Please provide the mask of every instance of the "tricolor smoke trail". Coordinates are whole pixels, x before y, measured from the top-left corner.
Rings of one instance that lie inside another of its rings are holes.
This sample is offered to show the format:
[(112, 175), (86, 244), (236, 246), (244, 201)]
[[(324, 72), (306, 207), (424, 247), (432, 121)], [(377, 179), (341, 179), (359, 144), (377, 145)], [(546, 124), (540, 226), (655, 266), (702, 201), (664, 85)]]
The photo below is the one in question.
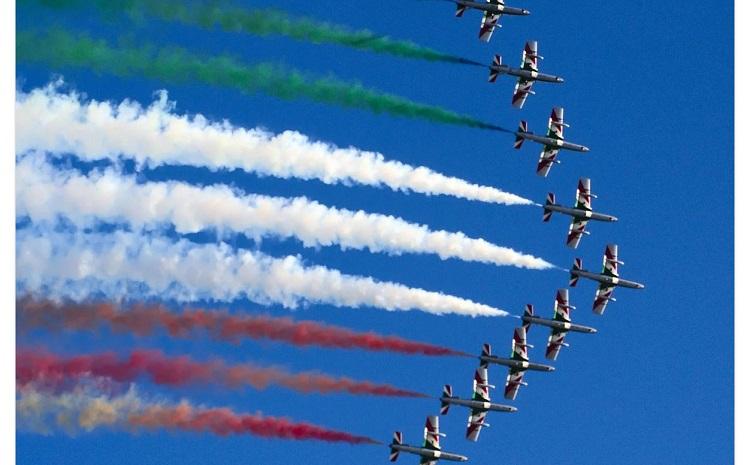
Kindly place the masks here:
[(197, 56), (184, 49), (174, 47), (159, 49), (151, 45), (137, 47), (133, 46), (111, 47), (106, 41), (94, 39), (84, 35), (76, 37), (62, 30), (57, 30), (42, 34), (23, 31), (16, 34), (16, 55), (18, 60), (45, 64), (52, 67), (81, 67), (121, 77), (137, 75), (170, 83), (200, 82), (204, 84), (234, 89), (249, 94), (260, 92), (285, 100), (308, 99), (317, 102), (399, 116), (422, 119), (434, 122), (509, 132), (507, 129), (435, 106), (417, 103), (406, 98), (369, 89), (356, 82), (347, 82), (334, 77), (313, 77), (275, 63), (244, 64), (228, 56)]
[(248, 237), (259, 239), (264, 237), (297, 238), (307, 247), (338, 246), (342, 249), (355, 249), (399, 255), (403, 253), (434, 253), (444, 260), (452, 258), (496, 265), (535, 269), (552, 268), (551, 264), (542, 259), (491, 243), (483, 239), (467, 237), (463, 232), (431, 231), (427, 226), (411, 223), (397, 217), (329, 207), (303, 197), (287, 198), (241, 193), (222, 185), (201, 187), (177, 181), (165, 182), (137, 183), (135, 176), (122, 176), (112, 169), (92, 172), (87, 177), (76, 170), (57, 170), (37, 154), (20, 158), (16, 166), (16, 215), (29, 217), (32, 222), (54, 221), (61, 215), (80, 228), (94, 227), (99, 221), (128, 225), (134, 230), (158, 230), (173, 224), (177, 233), (187, 234), (210, 230), (242, 233)]
[(115, 159), (122, 157), (135, 160), (137, 164), (155, 167), (170, 164), (203, 167), (213, 170), (236, 169), (282, 178), (317, 179), (327, 184), (358, 184), (378, 187), (385, 186), (395, 191), (414, 192), (429, 195), (445, 195), (470, 200), (508, 205), (532, 205), (533, 201), (492, 187), (473, 184), (465, 180), (437, 173), (424, 166), (413, 166), (386, 160), (382, 154), (351, 148), (340, 148), (321, 142), (312, 141), (298, 132), (288, 131), (278, 134), (270, 134), (262, 130), (236, 127), (225, 121), (210, 121), (201, 115), (191, 117), (175, 114), (165, 91), (148, 109), (128, 100), (117, 104), (104, 101), (84, 101), (79, 94), (59, 92), (60, 82), (27, 93), (17, 92), (15, 110), (16, 132), (16, 153), (24, 153), (30, 150), (41, 150), (57, 154), (73, 153), (85, 160)]
[(292, 309), (304, 303), (322, 303), (344, 307), (368, 306), (386, 310), (419, 310), (434, 314), (457, 314), (471, 316), (508, 316), (507, 312), (462, 298), (388, 282), (380, 282), (368, 277), (350, 276), (322, 266), (304, 266), (299, 257), (291, 256), (279, 259), (248, 250), (234, 250), (226, 244), (196, 244), (183, 239), (173, 241), (163, 238), (118, 231), (111, 234), (58, 232), (33, 226), (16, 231), (16, 282), (18, 292), (43, 293), (52, 298), (66, 297), (78, 301), (97, 296), (112, 299), (157, 297), (161, 299), (185, 302), (201, 300), (228, 301), (245, 298), (261, 304), (276, 303)]
[(248, 34), (259, 36), (281, 35), (297, 40), (320, 44), (329, 43), (356, 49), (414, 59), (472, 65), (485, 67), (486, 65), (475, 61), (443, 53), (407, 40), (399, 40), (376, 34), (367, 30), (353, 30), (344, 25), (332, 24), (296, 14), (292, 16), (281, 10), (269, 8), (249, 8), (234, 6), (227, 2), (188, 2), (169, 0), (96, 0), (91, 1), (71, 0), (22, 0), (18, 3), (39, 3), (59, 9), (67, 8), (94, 7), (107, 14), (115, 12), (128, 15), (136, 19), (148, 15), (159, 19), (207, 29), (218, 28), (224, 31)]
[(219, 435), (248, 434), (266, 438), (294, 440), (314, 440), (355, 444), (380, 444), (373, 439), (304, 422), (298, 422), (285, 418), (266, 416), (259, 413), (251, 414), (239, 413), (227, 408), (212, 408), (196, 407), (184, 401), (176, 405), (152, 402), (141, 399), (133, 386), (127, 393), (114, 396), (103, 395), (89, 388), (83, 387), (70, 392), (54, 394), (31, 385), (17, 388), (16, 412), (19, 429), (48, 434), (59, 428), (72, 435), (81, 430), (90, 431), (99, 428), (106, 428), (129, 431), (160, 429), (194, 432), (205, 432)]
[(22, 386), (33, 383), (54, 387), (82, 377), (103, 377), (119, 382), (133, 382), (145, 376), (158, 385), (181, 386), (198, 384), (209, 385), (217, 384), (227, 387), (240, 387), (249, 386), (260, 390), (272, 385), (279, 385), (298, 392), (327, 394), (344, 392), (356, 395), (370, 395), (400, 397), (427, 397), (422, 394), (385, 384), (354, 380), (344, 377), (335, 377), (319, 372), (291, 373), (276, 367), (264, 367), (248, 363), (230, 365), (221, 360), (197, 361), (185, 356), (170, 357), (156, 350), (135, 350), (127, 357), (121, 358), (111, 353), (85, 355), (63, 358), (46, 351), (19, 349), (16, 355), (16, 384)]
[(25, 330), (42, 328), (48, 331), (79, 330), (95, 331), (105, 326), (116, 332), (126, 332), (144, 336), (162, 329), (173, 337), (188, 337), (199, 331), (204, 331), (219, 340), (234, 342), (244, 339), (269, 340), (300, 346), (313, 346), (343, 349), (361, 349), (371, 351), (386, 351), (407, 354), (417, 354), (429, 356), (466, 356), (463, 352), (430, 344), (369, 332), (358, 332), (344, 328), (311, 321), (296, 321), (289, 318), (248, 315), (233, 315), (221, 310), (187, 309), (177, 313), (170, 311), (163, 306), (143, 304), (133, 305), (128, 308), (109, 302), (85, 303), (58, 303), (48, 300), (40, 300), (25, 296), (16, 303), (18, 329)]

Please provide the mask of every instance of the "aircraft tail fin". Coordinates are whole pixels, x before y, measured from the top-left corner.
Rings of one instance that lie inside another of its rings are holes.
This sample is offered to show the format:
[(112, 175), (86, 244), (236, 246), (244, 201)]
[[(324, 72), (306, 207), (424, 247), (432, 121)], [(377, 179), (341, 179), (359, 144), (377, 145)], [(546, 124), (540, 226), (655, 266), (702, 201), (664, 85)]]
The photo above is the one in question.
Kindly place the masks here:
[(543, 220), (544, 222), (548, 222), (551, 218), (553, 211), (546, 208), (546, 206), (555, 204), (555, 194), (553, 193), (548, 193), (547, 196), (545, 203), (545, 207), (543, 213)]
[[(525, 140), (524, 138), (517, 134), (514, 143), (514, 148), (519, 150), (522, 146)], [(519, 124), (518, 131), (516, 132), (521, 133), (527, 133), (528, 131), (528, 126), (527, 122), (522, 120)]]
[[(490, 356), (492, 355), (491, 350), (491, 345), (487, 343), (484, 343), (482, 347), (482, 351), (481, 356)], [(480, 367), (484, 367), (484, 368), (488, 367), (488, 362), (485, 361), (480, 359)]]
[[(452, 386), (447, 384), (443, 388), (442, 397), (449, 398), (453, 397), (452, 390)], [(450, 405), (449, 403), (441, 400), (441, 404), (440, 413), (441, 415), (445, 415), (449, 412)]]
[[(533, 317), (534, 315), (534, 306), (531, 304), (526, 304), (524, 310), (524, 316)], [(524, 321), (522, 325), (528, 334), (528, 332), (531, 326), (531, 322), (526, 322)]]
[(491, 67), (490, 65), (490, 70), (488, 82), (495, 82), (499, 74), (499, 70), (495, 68), (498, 67), (502, 64), (502, 56), (495, 54), (493, 60)]
[(571, 271), (574, 270), (582, 270), (582, 259), (578, 258), (576, 258), (574, 262), (572, 270), (571, 270), (569, 286), (571, 287), (575, 287), (576, 286), (579, 279), (580, 278)]
[[(394, 432), (393, 437), (391, 444), (393, 445), (395, 444), (399, 445), (403, 444), (402, 433), (398, 431)], [(390, 462), (394, 462), (398, 459), (399, 455), (399, 451), (391, 447), (390, 452)]]
[(457, 3), (455, 15), (457, 17), (461, 17), (467, 8), (468, 7), (458, 4)]

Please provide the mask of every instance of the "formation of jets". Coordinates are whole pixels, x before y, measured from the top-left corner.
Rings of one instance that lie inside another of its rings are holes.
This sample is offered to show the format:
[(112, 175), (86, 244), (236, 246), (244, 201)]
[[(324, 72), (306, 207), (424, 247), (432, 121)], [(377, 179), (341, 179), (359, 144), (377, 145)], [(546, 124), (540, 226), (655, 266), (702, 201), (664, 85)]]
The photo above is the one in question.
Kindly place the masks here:
[[(530, 361), (528, 349), (534, 347), (527, 342), (527, 335), (533, 325), (550, 328), (545, 353), (546, 360), (556, 361), (563, 347), (570, 347), (565, 339), (569, 332), (589, 334), (598, 333), (594, 327), (573, 323), (568, 288), (557, 289), (551, 319), (536, 315), (532, 304), (527, 304), (521, 317), (522, 324), (514, 329), (509, 358), (493, 355), (490, 343), (483, 344), (473, 381), (473, 393), (471, 399), (454, 396), (452, 385), (444, 385), (440, 400), (440, 415), (447, 415), (451, 406), (465, 407), (470, 410), (466, 426), (466, 439), (477, 442), (482, 428), (491, 426), (485, 421), (489, 412), (515, 413), (518, 408), (508, 405), (493, 403), (490, 396), (489, 370), (490, 364), (507, 367), (503, 398), (515, 401), (521, 386), (528, 386), (523, 377), (527, 371), (551, 372), (556, 369), (551, 365)], [(584, 235), (590, 235), (586, 228), (589, 221), (617, 222), (618, 218), (612, 215), (596, 212), (592, 208), (591, 180), (582, 176), (578, 182), (575, 205), (571, 207), (557, 204), (554, 193), (548, 193), (543, 209), (543, 222), (549, 222), (554, 213), (570, 216), (571, 220), (566, 240), (566, 246), (576, 249)], [(537, 64), (543, 58), (539, 55), (537, 41), (529, 40), (525, 44), (519, 69), (503, 63), (501, 55), (495, 55), (489, 67), (489, 82), (494, 83), (501, 74), (517, 77), (511, 101), (513, 107), (522, 109), (535, 82), (564, 83), (563, 77), (541, 73)], [(570, 126), (564, 122), (564, 111), (562, 107), (554, 107), (551, 112), (546, 135), (539, 135), (530, 131), (525, 120), (521, 121), (515, 135), (514, 149), (520, 149), (527, 139), (543, 146), (535, 172), (545, 178), (554, 164), (561, 163), (557, 158), (561, 150), (588, 152), (589, 147), (564, 140), (563, 129)], [(616, 286), (643, 290), (644, 284), (620, 278), (618, 268), (623, 262), (618, 259), (618, 245), (608, 244), (604, 253), (602, 271), (597, 273), (584, 269), (581, 258), (575, 258), (568, 285), (575, 288), (580, 278), (596, 281), (598, 285), (592, 308), (593, 313), (602, 315), (608, 303), (615, 300), (612, 295)], [(401, 433), (397, 431), (390, 446), (390, 461), (395, 461), (401, 452), (419, 455), (421, 465), (435, 465), (438, 460), (467, 461), (467, 456), (441, 451), (439, 438), (446, 436), (439, 432), (438, 416), (427, 416), (422, 447), (403, 445)], [(456, 16), (460, 17), (468, 8), (484, 12), (478, 38), (485, 42), (489, 41), (502, 15), (529, 15), (529, 10), (505, 6), (504, 0), (449, 0), (456, 4)]]

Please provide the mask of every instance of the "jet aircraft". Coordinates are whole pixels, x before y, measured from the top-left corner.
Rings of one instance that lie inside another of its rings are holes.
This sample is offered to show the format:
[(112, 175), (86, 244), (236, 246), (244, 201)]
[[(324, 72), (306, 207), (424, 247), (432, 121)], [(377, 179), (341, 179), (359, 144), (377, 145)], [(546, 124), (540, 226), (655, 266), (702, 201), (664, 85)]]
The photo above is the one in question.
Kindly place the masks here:
[(573, 208), (565, 207), (555, 203), (555, 193), (548, 193), (546, 201), (543, 207), (543, 221), (548, 223), (554, 211), (572, 217), (566, 242), (567, 246), (576, 249), (583, 235), (590, 233), (585, 228), (589, 220), (601, 221), (616, 222), (617, 218), (611, 215), (594, 212), (591, 205), (591, 198), (598, 198), (591, 193), (590, 182), (590, 178), (580, 178), (578, 184), (576, 196), (576, 204)]
[(426, 420), (424, 432), (424, 442), (422, 447), (408, 445), (403, 443), (402, 433), (398, 431), (394, 432), (393, 439), (390, 445), (390, 461), (394, 462), (398, 459), (400, 451), (420, 456), (420, 465), (436, 465), (439, 459), (445, 460), (463, 462), (469, 460), (466, 456), (442, 451), (439, 441), (440, 436), (445, 437), (445, 434), (439, 432), (439, 416), (428, 416)]
[(564, 140), (563, 133), (563, 127), (570, 127), (563, 120), (564, 109), (560, 107), (553, 108), (549, 119), (547, 135), (541, 136), (528, 131), (528, 126), (526, 121), (521, 121), (518, 130), (515, 135), (514, 149), (520, 149), (525, 140), (530, 140), (544, 145), (537, 167), (537, 174), (541, 176), (546, 177), (553, 163), (561, 163), (557, 158), (559, 150), (563, 149), (582, 152), (588, 152), (589, 148), (585, 146), (568, 142)]
[(531, 14), (528, 10), (520, 8), (510, 7), (506, 7), (504, 0), (486, 0), (486, 3), (479, 0), (452, 0), (456, 5), (456, 17), (461, 17), (467, 8), (483, 11), (484, 14), (482, 20), (479, 35), (479, 39), (486, 42), (489, 42), (494, 30), (501, 27), (498, 23), (500, 18), (503, 14), (523, 16)]
[(526, 330), (523, 326), (515, 329), (512, 345), (512, 353), (511, 358), (503, 358), (492, 355), (490, 344), (483, 344), (482, 354), (480, 356), (480, 367), (487, 368), (489, 363), (497, 364), (509, 367), (509, 373), (506, 379), (504, 398), (514, 400), (521, 385), (528, 385), (523, 380), (523, 375), (526, 370), (540, 371), (554, 371), (554, 367), (548, 365), (530, 362), (528, 356), (528, 347), (533, 347), (527, 343), (526, 334)]
[(548, 339), (545, 357), (550, 360), (556, 360), (562, 346), (568, 346), (564, 339), (568, 331), (587, 333), (597, 333), (596, 329), (586, 326), (571, 323), (570, 310), (576, 307), (569, 305), (569, 296), (568, 289), (559, 289), (557, 292), (554, 305), (554, 313), (552, 319), (546, 319), (535, 316), (533, 305), (527, 303), (522, 320), (527, 334), (532, 324), (551, 327), (551, 333)]
[(502, 64), (502, 57), (499, 55), (495, 55), (492, 63), (489, 67), (490, 70), (488, 82), (495, 82), (499, 74), (506, 74), (518, 77), (512, 98), (512, 105), (517, 108), (522, 108), (529, 94), (536, 94), (531, 90), (534, 82), (539, 81), (558, 83), (563, 83), (563, 78), (557, 76), (541, 73), (538, 71), (538, 60), (544, 58), (538, 55), (537, 45), (537, 41), (527, 41), (522, 54), (521, 68), (514, 68), (508, 65)]
[(452, 385), (445, 385), (443, 389), (443, 393), (440, 399), (441, 405), (440, 415), (447, 414), (451, 405), (455, 405), (467, 407), (471, 409), (467, 425), (466, 438), (472, 441), (477, 441), (482, 427), (484, 426), (489, 427), (490, 425), (484, 422), (488, 411), (514, 412), (518, 409), (514, 407), (490, 402), (489, 388), (496, 388), (488, 383), (488, 369), (485, 367), (478, 367), (475, 373), (473, 383), (473, 395), (471, 399), (462, 399), (453, 395)]
[(593, 305), (593, 311), (598, 314), (602, 315), (608, 302), (615, 300), (612, 296), (615, 287), (624, 287), (638, 289), (642, 289), (646, 286), (640, 283), (619, 278), (618, 265), (624, 265), (624, 262), (618, 260), (618, 245), (609, 243), (606, 247), (603, 259), (603, 269), (601, 273), (594, 273), (583, 269), (582, 260), (576, 257), (573, 267), (570, 271), (570, 286), (575, 287), (580, 277), (600, 282), (597, 290)]

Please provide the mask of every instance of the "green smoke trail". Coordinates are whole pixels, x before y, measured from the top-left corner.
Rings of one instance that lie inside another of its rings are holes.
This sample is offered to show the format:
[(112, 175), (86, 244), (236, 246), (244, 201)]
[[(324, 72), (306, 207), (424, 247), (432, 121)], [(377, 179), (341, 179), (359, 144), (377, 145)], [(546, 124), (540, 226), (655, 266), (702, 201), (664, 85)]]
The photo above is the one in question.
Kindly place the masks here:
[(280, 10), (268, 8), (254, 9), (232, 6), (221, 0), (198, 2), (168, 0), (19, 0), (20, 4), (36, 3), (59, 9), (94, 6), (104, 13), (109, 14), (120, 12), (136, 18), (148, 15), (160, 19), (208, 29), (217, 27), (227, 32), (237, 32), (260, 36), (281, 35), (298, 40), (316, 43), (330, 43), (367, 51), (389, 54), (407, 58), (465, 64), (485, 67), (482, 63), (443, 53), (407, 40), (399, 40), (384, 36), (377, 35), (367, 30), (353, 30), (345, 26), (333, 24), (302, 16), (292, 16)]
[(183, 49), (174, 47), (157, 49), (153, 45), (112, 47), (105, 42), (82, 35), (76, 37), (65, 31), (55, 30), (42, 34), (25, 31), (18, 33), (16, 39), (16, 54), (19, 61), (43, 63), (53, 67), (85, 67), (97, 72), (124, 77), (137, 75), (170, 83), (196, 82), (235, 89), (247, 93), (261, 92), (279, 98), (289, 100), (304, 98), (319, 102), (389, 114), (451, 124), (504, 131), (505, 129), (435, 106), (417, 103), (405, 98), (369, 89), (356, 82), (346, 82), (333, 77), (310, 77), (298, 71), (273, 63), (243, 64), (226, 55), (209, 57), (195, 55)]

